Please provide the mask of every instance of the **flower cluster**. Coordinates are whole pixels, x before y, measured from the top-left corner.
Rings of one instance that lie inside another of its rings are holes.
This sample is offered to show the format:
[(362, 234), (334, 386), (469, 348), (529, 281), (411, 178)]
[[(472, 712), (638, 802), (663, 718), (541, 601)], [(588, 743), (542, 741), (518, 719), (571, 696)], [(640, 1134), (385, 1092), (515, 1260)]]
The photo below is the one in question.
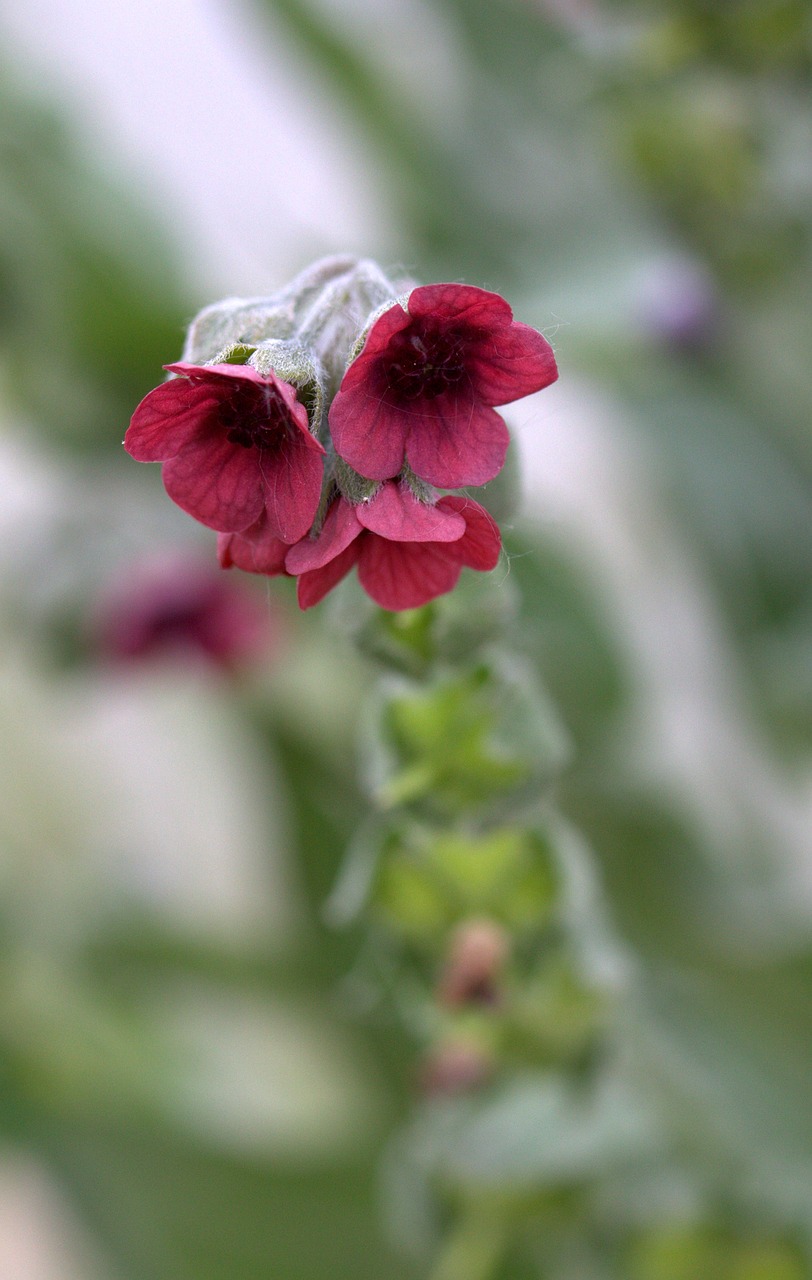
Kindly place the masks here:
[(124, 445), (139, 462), (161, 461), (168, 495), (191, 516), (218, 532), (219, 563), (260, 574), (296, 576), (301, 608), (318, 603), (354, 566), (364, 591), (385, 610), (412, 609), (454, 588), (463, 567), (494, 569), (502, 546), (494, 519), (470, 497), (437, 491), (486, 484), (502, 469), (509, 441), (507, 427), (494, 409), (549, 385), (558, 376), (552, 350), (540, 333), (514, 320), (509, 305), (496, 294), (468, 285), (440, 284), (398, 290), (373, 263), (334, 258), (315, 265), (273, 299), (231, 300), (202, 312), (191, 327), (182, 362), (165, 366), (172, 377), (147, 395), (135, 411)]

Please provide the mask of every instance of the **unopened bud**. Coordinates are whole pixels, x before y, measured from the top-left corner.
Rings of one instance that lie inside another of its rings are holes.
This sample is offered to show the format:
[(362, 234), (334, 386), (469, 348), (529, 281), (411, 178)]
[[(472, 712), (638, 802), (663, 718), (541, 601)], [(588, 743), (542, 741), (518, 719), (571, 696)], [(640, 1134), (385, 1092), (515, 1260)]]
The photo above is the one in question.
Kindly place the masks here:
[(438, 999), (447, 1006), (454, 1007), (469, 1004), (491, 1005), (498, 1002), (500, 995), (500, 981), (509, 951), (509, 939), (504, 929), (493, 921), (486, 919), (474, 919), (459, 925), (452, 938), (447, 959), (438, 986)]
[(335, 279), (355, 270), (359, 265), (359, 260), (353, 256), (343, 255), (321, 259), (304, 270), (282, 289), (267, 297), (249, 298), (228, 298), (208, 306), (199, 312), (188, 329), (181, 361), (198, 365), (232, 362), (226, 352), (242, 346), (254, 347), (272, 340), (290, 338), (301, 324), (317, 295), (325, 290)]
[(435, 1048), (423, 1062), (419, 1077), (419, 1085), (422, 1093), (429, 1097), (451, 1096), (475, 1090), (487, 1084), (493, 1073), (493, 1058), (484, 1048), (471, 1042), (461, 1041), (451, 1041)]
[(297, 335), (301, 341), (316, 348), (326, 367), (338, 385), (349, 363), (361, 348), (372, 323), (397, 300), (400, 285), (393, 283), (372, 259), (359, 259), (347, 271), (330, 279), (319, 293), (314, 296), (306, 313), (297, 315)]
[(228, 353), (242, 347), (250, 349), (269, 339), (290, 337), (294, 323), (294, 311), (291, 302), (283, 303), (272, 297), (251, 299), (231, 298), (208, 306), (199, 313), (189, 326), (181, 360), (196, 365), (232, 362)]

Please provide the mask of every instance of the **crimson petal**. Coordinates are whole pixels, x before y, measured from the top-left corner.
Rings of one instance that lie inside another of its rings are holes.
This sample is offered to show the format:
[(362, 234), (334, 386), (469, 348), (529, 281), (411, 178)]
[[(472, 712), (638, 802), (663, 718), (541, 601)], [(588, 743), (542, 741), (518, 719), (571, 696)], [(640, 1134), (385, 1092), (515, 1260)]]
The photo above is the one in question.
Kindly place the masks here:
[(463, 517), (466, 523), (466, 532), (454, 549), (458, 552), (463, 565), (482, 571), (492, 570), (498, 562), (501, 551), (501, 537), (497, 523), (487, 510), (470, 498), (460, 495), (446, 495), (439, 500), (438, 506), (447, 511), (454, 511)]
[(339, 498), (331, 505), (318, 538), (304, 538), (291, 548), (286, 558), (286, 570), (293, 575), (320, 569), (343, 552), (363, 531), (356, 517), (355, 508), (343, 498)]
[(307, 410), (298, 397), (296, 388), (271, 372), (266, 376), (261, 375), (252, 366), (223, 364), (200, 366), (180, 362), (164, 366), (168, 371), (179, 374), (198, 394), (206, 387), (226, 400), (233, 389), (234, 382), (248, 383), (257, 387), (272, 387), (283, 401), (294, 424), (306, 436), (310, 447), (319, 452), (324, 452), (323, 448), (310, 431)]
[(395, 611), (418, 607), (454, 588), (461, 572), (461, 560), (457, 551), (458, 543), (398, 543), (368, 533), (361, 542), (358, 557), (358, 575), (362, 586), (369, 596), (384, 609)]
[(487, 405), (504, 405), (542, 389), (558, 379), (558, 371), (552, 348), (542, 335), (529, 326), (515, 322), (508, 329), (482, 335), (469, 345), (466, 357), (466, 366), (476, 393)]
[(306, 572), (299, 576), (297, 586), (297, 597), (300, 608), (305, 610), (320, 602), (324, 597), (352, 568), (358, 558), (359, 550), (359, 542), (355, 541), (328, 563), (317, 569)]
[(137, 406), (124, 439), (124, 446), (133, 458), (141, 462), (163, 462), (172, 458), (203, 435), (216, 420), (216, 414), (224, 396), (214, 387), (194, 386), (186, 380), (174, 379), (152, 390)]
[(487, 483), (497, 475), (503, 466), (510, 437), (504, 422), (494, 410), (470, 397), (444, 395), (421, 405), (413, 414), (406, 449), (409, 465), (420, 478), (440, 487), (453, 488)]
[(207, 526), (222, 532), (238, 532), (255, 523), (263, 511), (263, 490), (258, 466), (259, 452), (232, 444), (224, 437), (210, 435), (186, 448), (177, 456), (164, 463), (163, 480), (167, 493), (182, 509)]
[(371, 362), (370, 358), (385, 353), (391, 339), (411, 324), (411, 316), (399, 303), (395, 303), (376, 320), (366, 337), (363, 348), (356, 360), (351, 363), (345, 375), (345, 379), (349, 376), (351, 386), (354, 378), (358, 376), (358, 360), (362, 362), (360, 367)]
[(285, 574), (285, 558), (290, 547), (270, 532), (264, 514), (257, 523), (241, 533), (218, 533), (217, 546), (219, 562), (223, 568), (236, 567), (248, 572), (272, 576)]
[(464, 519), (452, 511), (418, 501), (406, 485), (386, 483), (369, 502), (359, 504), (355, 510), (358, 521), (368, 530), (387, 539), (400, 542), (454, 542), (463, 536), (466, 528)]
[(410, 414), (388, 403), (376, 377), (366, 375), (362, 357), (351, 366), (329, 411), (329, 425), (336, 453), (360, 474), (368, 478), (384, 480), (396, 476), (402, 468), (405, 444), (410, 424)]
[(271, 532), (288, 544), (295, 543), (307, 533), (311, 526), (319, 504), (323, 475), (323, 461), (320, 453), (314, 453), (300, 436), (291, 436), (278, 451), (260, 450), (258, 458), (258, 469), (263, 484), (268, 525)]
[(512, 322), (513, 313), (508, 303), (500, 295), (474, 286), (450, 283), (439, 283), (415, 288), (409, 295), (407, 305), (410, 316), (416, 319), (430, 319), (468, 327), (487, 330), (505, 328)]

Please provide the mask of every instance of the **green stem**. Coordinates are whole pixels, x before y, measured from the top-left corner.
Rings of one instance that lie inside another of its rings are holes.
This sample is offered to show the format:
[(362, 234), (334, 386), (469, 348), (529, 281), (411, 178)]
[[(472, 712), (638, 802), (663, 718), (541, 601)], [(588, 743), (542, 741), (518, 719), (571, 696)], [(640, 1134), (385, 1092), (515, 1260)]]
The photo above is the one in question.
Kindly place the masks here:
[(379, 793), (378, 800), (382, 809), (389, 809), (405, 804), (430, 791), (437, 778), (437, 766), (432, 762), (419, 761), (396, 774)]
[(502, 1217), (498, 1217), (485, 1205), (479, 1204), (466, 1210), (445, 1244), (441, 1255), (431, 1276), (431, 1280), (490, 1280), (503, 1257), (506, 1244), (506, 1223)]

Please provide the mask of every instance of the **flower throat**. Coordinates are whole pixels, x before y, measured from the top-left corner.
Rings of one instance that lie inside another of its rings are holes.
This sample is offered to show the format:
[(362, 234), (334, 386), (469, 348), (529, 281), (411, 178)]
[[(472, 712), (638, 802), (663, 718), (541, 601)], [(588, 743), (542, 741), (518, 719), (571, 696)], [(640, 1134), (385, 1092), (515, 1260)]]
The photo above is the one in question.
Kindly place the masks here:
[(228, 441), (245, 448), (272, 448), (288, 435), (289, 426), (287, 406), (272, 386), (238, 388), (218, 409), (218, 421), (226, 431)]
[(413, 326), (392, 338), (389, 349), (391, 358), (387, 363), (388, 384), (399, 397), (409, 400), (425, 399), (432, 400), (456, 388), (465, 376), (466, 371), (463, 356), (464, 345), (459, 335), (453, 332), (443, 332)]

